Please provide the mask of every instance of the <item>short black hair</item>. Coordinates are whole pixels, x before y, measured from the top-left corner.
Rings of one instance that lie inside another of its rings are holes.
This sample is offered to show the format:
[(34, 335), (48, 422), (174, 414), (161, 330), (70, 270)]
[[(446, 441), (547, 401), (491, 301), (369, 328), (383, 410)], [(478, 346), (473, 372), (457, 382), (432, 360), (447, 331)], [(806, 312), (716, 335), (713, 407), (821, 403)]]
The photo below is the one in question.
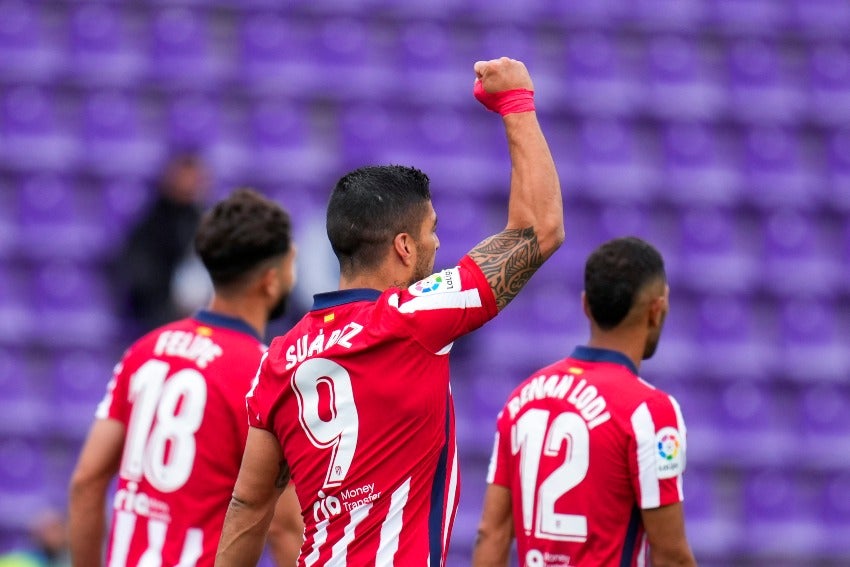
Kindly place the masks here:
[(388, 246), (396, 235), (404, 232), (416, 235), (427, 210), (425, 206), (431, 199), (428, 176), (416, 168), (396, 165), (362, 167), (346, 174), (338, 181), (332, 193), (328, 204), (326, 225), (328, 237), (334, 252), (339, 261), (341, 271), (348, 274), (376, 267), (383, 260)]
[(648, 284), (658, 279), (667, 280), (662, 256), (654, 247), (642, 239), (634, 237), (625, 237), (611, 240), (598, 247), (587, 259), (584, 278), (585, 292), (592, 318), (601, 329), (610, 330), (621, 323), (632, 308), (639, 292)]
[(237, 189), (226, 198), (220, 201), (203, 215), (196, 233), (194, 245), (216, 288), (225, 287), (237, 283), (264, 261), (287, 253), (291, 246), (291, 223), (289, 215), (281, 206), (252, 189)]

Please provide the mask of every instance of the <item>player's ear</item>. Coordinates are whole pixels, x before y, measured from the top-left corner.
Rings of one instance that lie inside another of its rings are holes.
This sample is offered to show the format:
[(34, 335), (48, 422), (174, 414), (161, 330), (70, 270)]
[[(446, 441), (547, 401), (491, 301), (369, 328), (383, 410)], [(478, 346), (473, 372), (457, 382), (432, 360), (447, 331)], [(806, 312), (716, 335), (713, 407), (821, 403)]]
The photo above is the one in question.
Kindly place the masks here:
[(588, 319), (592, 320), (591, 314), (587, 298), (585, 290), (581, 292), (581, 300), (583, 311), (585, 315)]
[(649, 324), (651, 328), (657, 328), (662, 325), (667, 309), (667, 294), (653, 298), (650, 303), (648, 313)]
[(393, 241), (393, 247), (396, 254), (405, 266), (409, 266), (413, 264), (414, 260), (413, 256), (415, 251), (414, 241), (408, 233), (403, 232), (396, 235)]
[(272, 298), (279, 297), (280, 293), (280, 277), (279, 279), (276, 266), (270, 265), (262, 273), (260, 284), (265, 295)]

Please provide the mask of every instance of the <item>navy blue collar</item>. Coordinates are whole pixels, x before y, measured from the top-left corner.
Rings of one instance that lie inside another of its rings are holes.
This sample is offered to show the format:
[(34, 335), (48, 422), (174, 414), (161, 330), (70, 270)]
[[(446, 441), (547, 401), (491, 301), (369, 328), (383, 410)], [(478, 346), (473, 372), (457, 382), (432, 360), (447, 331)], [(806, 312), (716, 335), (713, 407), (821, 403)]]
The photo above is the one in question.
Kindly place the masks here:
[(382, 292), (374, 289), (364, 288), (358, 288), (322, 293), (314, 295), (314, 303), (312, 309), (313, 311), (340, 306), (344, 304), (361, 301), (376, 301), (380, 296)]
[(579, 360), (591, 362), (606, 362), (618, 364), (625, 366), (635, 375), (639, 377), (639, 372), (637, 367), (631, 359), (621, 352), (612, 350), (585, 346), (577, 346), (574, 350), (570, 357)]
[(205, 325), (216, 327), (220, 327), (248, 334), (261, 342), (264, 341), (257, 331), (241, 318), (233, 317), (214, 312), (207, 310), (200, 310), (194, 314), (192, 318)]

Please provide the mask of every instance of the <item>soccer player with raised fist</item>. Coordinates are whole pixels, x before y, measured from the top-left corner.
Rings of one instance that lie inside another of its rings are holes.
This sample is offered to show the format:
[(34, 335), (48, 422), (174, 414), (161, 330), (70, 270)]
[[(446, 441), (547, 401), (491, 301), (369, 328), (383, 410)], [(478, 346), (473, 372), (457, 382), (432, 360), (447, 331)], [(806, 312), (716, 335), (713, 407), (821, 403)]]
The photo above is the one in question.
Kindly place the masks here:
[(445, 561), (460, 491), (448, 358), (454, 340), (486, 323), (505, 307), (564, 241), (562, 199), (556, 169), (535, 113), (531, 78), (522, 62), (505, 58), (475, 63), (475, 95), (484, 105), (502, 116), (512, 160), (506, 229), (483, 240), (453, 266), (434, 273), (437, 215), (431, 203), (428, 176), (415, 168), (400, 166), (367, 166), (344, 175), (334, 187), (327, 210), (327, 234), (340, 265), (340, 290), (316, 295), (313, 308), (293, 329), (273, 342), (247, 399), (251, 427), (241, 470), (226, 519), (216, 563), (218, 567), (256, 565), (274, 504), (275, 480), (281, 461), (289, 466), (303, 512), (306, 533), (298, 565), (440, 567)]

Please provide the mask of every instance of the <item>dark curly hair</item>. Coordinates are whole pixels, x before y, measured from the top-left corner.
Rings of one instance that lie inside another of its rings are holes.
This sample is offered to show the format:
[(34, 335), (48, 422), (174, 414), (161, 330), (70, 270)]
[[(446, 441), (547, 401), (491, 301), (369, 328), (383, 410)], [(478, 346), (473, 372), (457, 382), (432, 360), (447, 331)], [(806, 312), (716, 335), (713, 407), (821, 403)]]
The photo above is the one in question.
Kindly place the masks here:
[(350, 274), (377, 266), (385, 256), (387, 248), (397, 234), (404, 232), (416, 235), (427, 211), (426, 205), (431, 199), (428, 176), (416, 168), (395, 165), (363, 167), (348, 173), (337, 182), (328, 204), (326, 225), (328, 237), (343, 273)]
[(236, 189), (225, 199), (217, 203), (203, 215), (196, 233), (194, 245), (216, 288), (226, 287), (237, 283), (264, 261), (287, 254), (291, 246), (291, 224), (289, 214), (280, 206), (252, 189)]
[(584, 277), (585, 293), (592, 317), (599, 327), (606, 330), (612, 329), (621, 323), (632, 308), (639, 292), (648, 284), (660, 278), (666, 280), (665, 268), (661, 254), (651, 245), (643, 240), (635, 237), (625, 237), (608, 241), (596, 249), (587, 259)]

